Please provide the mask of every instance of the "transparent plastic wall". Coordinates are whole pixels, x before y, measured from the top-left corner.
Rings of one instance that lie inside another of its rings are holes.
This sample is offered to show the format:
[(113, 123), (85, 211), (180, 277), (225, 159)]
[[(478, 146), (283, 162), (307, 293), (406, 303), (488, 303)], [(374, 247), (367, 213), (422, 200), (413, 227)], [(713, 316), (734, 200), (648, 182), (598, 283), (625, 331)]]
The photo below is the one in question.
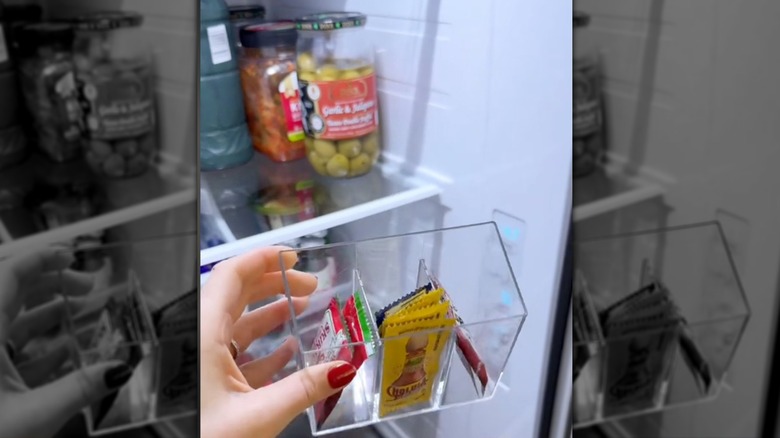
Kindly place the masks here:
[(165, 420), (197, 413), (198, 362), (196, 260), (187, 258), (188, 254), (196, 254), (196, 237), (193, 233), (130, 243), (117, 243), (95, 248), (72, 250), (76, 262), (68, 269), (61, 271), (61, 276), (89, 274), (93, 277), (93, 288), (86, 295), (75, 297), (69, 295), (65, 286), (61, 292), (68, 303), (65, 324), (71, 335), (71, 360), (76, 367), (84, 367), (103, 361), (122, 361), (134, 370), (130, 379), (114, 393), (84, 410), (89, 435), (95, 436), (135, 428)]
[[(582, 427), (605, 421), (713, 399), (726, 385), (726, 374), (750, 315), (749, 308), (720, 225), (716, 222), (705, 223), (580, 241), (575, 244), (576, 265), (574, 302), (575, 326), (574, 362), (575, 368), (573, 402), (574, 427)], [(617, 309), (626, 313), (622, 323), (626, 330), (615, 330), (613, 335), (605, 333), (606, 321)], [(655, 292), (664, 292), (632, 308), (628, 304), (642, 294), (650, 295)], [(673, 322), (660, 310), (669, 308), (680, 317)]]
[[(329, 257), (336, 260), (337, 281), (332, 287), (317, 290), (305, 312), (291, 320), (288, 329), (298, 342), (297, 370), (313, 365), (328, 357), (348, 357), (360, 348), (368, 351), (368, 357), (359, 367), (356, 377), (343, 391), (332, 411), (323, 422), (316, 420), (320, 405), (308, 410), (312, 433), (318, 435), (364, 426), (379, 422), (487, 400), (493, 396), (526, 316), (527, 312), (495, 223), (486, 223), (326, 246), (296, 251), (299, 257)], [(377, 311), (427, 284), (445, 291), (458, 319), (454, 325), (421, 329), (411, 326), (392, 336), (379, 336)], [(342, 306), (351, 296), (360, 296), (367, 305), (369, 341), (356, 342), (350, 338), (345, 345), (314, 347), (316, 338), (332, 297)], [(436, 354), (426, 353), (424, 366), (413, 371), (412, 346), (420, 343)], [(285, 283), (287, 297), (291, 297), (290, 285)]]

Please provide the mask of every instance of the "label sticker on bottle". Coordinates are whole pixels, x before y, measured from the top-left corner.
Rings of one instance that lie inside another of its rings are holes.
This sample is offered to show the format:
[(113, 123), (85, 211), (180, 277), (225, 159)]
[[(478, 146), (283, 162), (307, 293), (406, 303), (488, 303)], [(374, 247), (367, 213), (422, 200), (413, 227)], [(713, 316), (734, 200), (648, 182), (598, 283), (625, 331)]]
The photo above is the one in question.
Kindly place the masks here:
[(296, 72), (292, 72), (281, 81), (278, 89), (285, 117), (288, 141), (294, 142), (303, 140), (305, 137), (303, 126), (303, 117), (301, 100), (298, 81)]
[(91, 139), (98, 140), (110, 140), (138, 136), (145, 134), (151, 131), (155, 123), (155, 117), (153, 101), (153, 87), (150, 72), (136, 72), (128, 70), (117, 71), (107, 75), (100, 75), (96, 74), (82, 77), (82, 95), (85, 100), (86, 118), (86, 125)]
[(349, 139), (359, 137), (375, 131), (378, 125), (378, 111), (376, 93), (376, 81), (374, 73), (359, 78), (331, 81), (299, 81), (303, 111), (303, 122), (306, 133), (312, 137), (331, 140)]
[(3, 29), (2, 24), (0, 24), (0, 62), (4, 62), (8, 60), (9, 57)]
[(217, 65), (223, 63), (231, 61), (232, 57), (230, 49), (230, 45), (226, 28), (224, 24), (213, 26), (207, 28), (207, 32), (212, 62), (213, 65)]

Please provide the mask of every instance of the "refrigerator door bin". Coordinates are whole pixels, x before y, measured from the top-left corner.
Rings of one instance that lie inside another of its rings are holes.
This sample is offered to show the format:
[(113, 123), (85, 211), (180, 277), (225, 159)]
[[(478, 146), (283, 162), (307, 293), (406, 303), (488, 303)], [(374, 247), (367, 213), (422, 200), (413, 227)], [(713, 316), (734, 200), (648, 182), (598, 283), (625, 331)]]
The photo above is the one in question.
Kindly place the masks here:
[[(490, 399), (495, 392), (527, 313), (524, 302), (505, 252), (496, 224), (489, 222), (480, 224), (296, 250), (299, 256), (333, 257), (337, 262), (337, 287), (316, 290), (305, 313), (290, 320), (288, 329), (299, 345), (296, 369), (339, 358), (350, 361), (356, 352), (365, 352), (367, 357), (358, 367), (357, 375), (338, 397), (307, 410), (312, 433), (316, 436)], [(346, 336), (335, 343), (321, 342), (323, 322), (328, 320), (334, 301), (341, 310), (351, 297), (367, 304), (363, 340)], [(413, 315), (417, 301), (403, 301), (414, 291), (420, 291), (418, 297), (428, 294), (429, 303), (420, 306), (437, 315), (418, 319), (411, 316), (406, 320), (376, 314), (391, 304), (400, 309), (397, 314)], [(285, 277), (285, 293), (292, 306), (290, 286)]]
[(713, 399), (727, 384), (726, 375), (750, 314), (749, 308), (720, 225), (716, 222), (704, 223), (579, 241), (574, 246), (577, 263), (575, 277), (573, 332), (574, 340), (574, 364), (573, 411), (575, 428), (590, 426), (598, 423)]
[[(187, 234), (132, 243), (119, 243), (84, 249), (71, 250), (77, 262), (71, 268), (61, 271), (61, 276), (73, 276), (73, 269), (92, 276), (92, 289), (85, 295), (71, 296), (63, 289), (62, 294), (67, 303), (64, 325), (71, 338), (71, 361), (75, 367), (84, 367), (107, 361), (121, 361), (133, 369), (132, 376), (119, 390), (101, 401), (84, 409), (87, 431), (92, 437), (135, 428), (195, 413), (197, 409), (197, 298), (195, 269), (177, 256), (189, 246), (194, 250), (195, 235)], [(171, 269), (163, 272), (158, 268), (163, 263)], [(60, 284), (68, 285), (64, 279)]]

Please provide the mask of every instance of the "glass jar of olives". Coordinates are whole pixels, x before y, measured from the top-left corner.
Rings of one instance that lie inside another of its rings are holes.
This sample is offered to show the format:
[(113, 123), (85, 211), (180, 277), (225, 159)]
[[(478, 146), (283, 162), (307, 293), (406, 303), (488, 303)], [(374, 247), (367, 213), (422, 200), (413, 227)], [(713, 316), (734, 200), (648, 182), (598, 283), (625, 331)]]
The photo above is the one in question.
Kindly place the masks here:
[(297, 55), (297, 68), (302, 104), (304, 128), (307, 135), (306, 145), (308, 159), (316, 171), (322, 175), (339, 178), (358, 176), (369, 172), (377, 160), (379, 153), (379, 124), (373, 49), (367, 37), (363, 34), (367, 16), (359, 13), (346, 12), (309, 15), (300, 18), (295, 22), (298, 30)]
[(19, 30), (18, 40), (20, 84), (26, 106), (33, 119), (35, 138), (38, 147), (52, 160), (58, 162), (65, 162), (79, 157), (83, 121), (76, 83), (75, 72), (72, 54), (73, 30), (69, 25), (61, 23), (35, 23), (26, 25)]
[(118, 178), (130, 177), (142, 174), (147, 170), (156, 154), (154, 89), (151, 54), (140, 40), (139, 29), (143, 17), (138, 13), (117, 11), (95, 13), (82, 16), (72, 20), (76, 33), (74, 44), (74, 57), (85, 113), (85, 147), (86, 159), (93, 171), (100, 175)]
[(294, 22), (270, 22), (246, 26), (240, 30), (242, 49), (239, 68), (244, 97), (244, 105), (247, 115), (247, 120), (255, 149), (278, 162), (292, 161), (305, 157), (305, 150), (300, 97), (297, 80), (295, 61), (295, 43), (297, 36)]

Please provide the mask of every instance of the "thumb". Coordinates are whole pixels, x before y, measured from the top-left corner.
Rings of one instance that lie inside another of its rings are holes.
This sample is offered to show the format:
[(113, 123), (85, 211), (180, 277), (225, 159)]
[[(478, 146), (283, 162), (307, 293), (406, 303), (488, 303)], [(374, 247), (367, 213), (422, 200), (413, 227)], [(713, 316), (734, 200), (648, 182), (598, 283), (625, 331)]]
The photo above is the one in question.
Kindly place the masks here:
[(341, 361), (327, 363), (311, 366), (292, 374), (277, 382), (254, 391), (254, 395), (266, 400), (274, 400), (279, 402), (271, 405), (271, 418), (275, 418), (278, 423), (274, 426), (280, 426), (279, 432), (309, 407), (340, 391), (352, 381), (356, 374), (356, 368), (347, 362)]
[[(133, 368), (120, 361), (108, 361), (89, 366), (72, 372), (61, 378), (27, 393), (38, 411), (47, 413), (48, 419), (46, 426), (52, 433), (57, 431), (68, 420), (83, 408), (99, 401), (107, 395), (117, 390), (129, 380), (133, 373)], [(36, 436), (49, 436), (45, 432)]]

